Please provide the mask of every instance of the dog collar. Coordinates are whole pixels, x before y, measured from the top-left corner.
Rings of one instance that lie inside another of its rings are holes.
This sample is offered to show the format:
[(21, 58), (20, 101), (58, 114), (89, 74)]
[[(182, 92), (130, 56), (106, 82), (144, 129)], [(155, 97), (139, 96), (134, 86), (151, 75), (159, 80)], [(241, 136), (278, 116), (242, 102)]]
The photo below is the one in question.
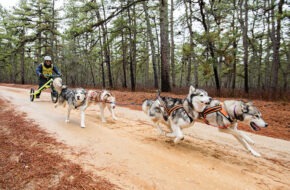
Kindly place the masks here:
[(236, 106), (235, 104), (234, 111), (234, 115), (235, 119), (242, 121), (244, 120), (244, 119), (243, 115), (245, 112), (242, 113), (242, 115), (238, 116), (240, 115), (237, 115), (236, 110)]
[(238, 118), (237, 114), (236, 113), (236, 104), (234, 107), (234, 117), (237, 118)]
[(189, 105), (193, 110), (194, 108), (194, 107), (191, 101), (187, 98), (186, 99)]

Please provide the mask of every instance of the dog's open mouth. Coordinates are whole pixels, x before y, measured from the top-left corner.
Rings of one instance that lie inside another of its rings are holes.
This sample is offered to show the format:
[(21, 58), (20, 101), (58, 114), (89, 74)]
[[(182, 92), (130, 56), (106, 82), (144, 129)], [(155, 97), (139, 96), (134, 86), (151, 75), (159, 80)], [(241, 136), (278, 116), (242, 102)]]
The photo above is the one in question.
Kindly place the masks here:
[(253, 130), (258, 131), (260, 130), (260, 127), (258, 126), (253, 122), (251, 122), (250, 125), (251, 126)]
[(202, 104), (209, 105), (210, 103), (210, 101), (207, 102), (201, 101)]

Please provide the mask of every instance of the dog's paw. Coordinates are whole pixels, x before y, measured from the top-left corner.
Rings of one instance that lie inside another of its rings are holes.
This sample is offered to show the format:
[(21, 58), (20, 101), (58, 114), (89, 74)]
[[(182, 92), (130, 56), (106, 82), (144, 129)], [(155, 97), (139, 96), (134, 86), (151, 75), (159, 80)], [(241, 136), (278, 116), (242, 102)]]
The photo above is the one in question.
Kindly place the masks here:
[(68, 123), (69, 123), (69, 119), (66, 119), (65, 122)]
[(179, 137), (181, 138), (176, 138), (174, 139), (174, 143), (177, 144), (182, 140), (184, 140), (184, 137)]
[(57, 108), (59, 106), (56, 104), (55, 103), (54, 108)]
[(178, 144), (180, 141), (180, 139), (179, 138), (175, 138), (174, 140), (174, 144)]
[(261, 153), (260, 155), (258, 152), (251, 150), (253, 151), (250, 151), (252, 154), (253, 155), (256, 157), (261, 157)]
[(101, 122), (106, 123), (106, 120), (104, 119), (101, 120), (103, 121)]
[(85, 125), (81, 125), (81, 128), (85, 128), (86, 126)]
[(113, 117), (113, 120), (118, 120), (118, 118), (117, 117)]

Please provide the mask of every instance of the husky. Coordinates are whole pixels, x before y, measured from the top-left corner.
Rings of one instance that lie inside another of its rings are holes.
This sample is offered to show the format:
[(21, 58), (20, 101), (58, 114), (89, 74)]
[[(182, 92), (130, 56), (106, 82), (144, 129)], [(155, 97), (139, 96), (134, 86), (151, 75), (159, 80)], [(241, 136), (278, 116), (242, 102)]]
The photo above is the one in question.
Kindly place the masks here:
[(159, 134), (161, 135), (165, 135), (166, 134), (165, 132), (160, 125), (161, 124), (165, 125), (168, 129), (170, 129), (170, 125), (168, 120), (168, 116), (164, 114), (166, 113), (164, 109), (164, 107), (160, 107), (160, 103), (156, 100), (149, 99), (145, 99), (142, 103), (142, 109), (144, 113), (148, 116), (154, 125), (157, 129)]
[(163, 114), (168, 116), (168, 122), (171, 129), (171, 133), (167, 133), (166, 136), (175, 138), (174, 143), (178, 143), (185, 138), (181, 129), (185, 128), (190, 127), (193, 123), (199, 116), (198, 112), (203, 111), (210, 102), (212, 98), (208, 96), (207, 92), (201, 89), (196, 89), (192, 86), (190, 86), (188, 96), (184, 99), (174, 98), (168, 97), (164, 97), (158, 96), (156, 102), (159, 107), (163, 107), (165, 111)]
[(57, 77), (53, 79), (52, 85), (54, 90), (59, 94), (61, 93), (63, 84), (62, 83), (62, 79), (59, 77)]
[(89, 90), (87, 94), (87, 97), (85, 105), (85, 109), (91, 105), (93, 104), (94, 105), (98, 104), (100, 108), (102, 122), (106, 122), (104, 115), (104, 109), (107, 107), (111, 113), (113, 120), (117, 120), (117, 118), (115, 115), (115, 114), (114, 110), (116, 106), (115, 102), (116, 102), (115, 98), (110, 91), (106, 90), (99, 91), (95, 90)]
[(252, 102), (248, 102), (233, 100), (228, 100), (221, 102), (217, 100), (213, 100), (205, 109), (200, 115), (204, 120), (208, 124), (219, 128), (219, 131), (231, 134), (249, 151), (255, 156), (260, 157), (258, 156), (262, 156), (252, 148), (249, 144), (254, 144), (254, 141), (244, 133), (238, 130), (238, 122), (241, 122), (251, 127), (251, 130), (258, 131), (262, 128), (265, 128), (269, 125), (263, 120), (262, 115), (258, 108), (254, 106)]
[(59, 95), (58, 101), (55, 105), (55, 108), (59, 106), (59, 105), (63, 105), (65, 107), (67, 103), (68, 105), (68, 107), (65, 122), (68, 123), (70, 118), (70, 113), (72, 109), (80, 109), (81, 113), (81, 127), (84, 128), (85, 126), (85, 117), (86, 99), (86, 90), (82, 88), (73, 89), (69, 89), (65, 84), (64, 86), (63, 84), (62, 89)]

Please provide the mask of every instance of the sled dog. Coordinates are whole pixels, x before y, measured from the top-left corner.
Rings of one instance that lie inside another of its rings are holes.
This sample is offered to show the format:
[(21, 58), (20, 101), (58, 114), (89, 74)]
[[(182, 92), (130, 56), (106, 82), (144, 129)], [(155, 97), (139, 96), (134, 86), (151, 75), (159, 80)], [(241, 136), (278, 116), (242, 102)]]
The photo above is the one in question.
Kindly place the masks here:
[(183, 128), (190, 127), (193, 123), (193, 121), (199, 117), (198, 112), (204, 110), (207, 104), (209, 104), (211, 100), (211, 97), (209, 97), (207, 92), (201, 89), (196, 89), (192, 86), (190, 86), (188, 96), (184, 99), (158, 96), (155, 102), (157, 107), (161, 107), (164, 112), (162, 112), (164, 116), (169, 117), (167, 122), (171, 129), (171, 133), (166, 134), (167, 137), (175, 137), (174, 143), (178, 143), (179, 141), (185, 139), (181, 129)]
[(73, 89), (69, 89), (65, 84), (64, 86), (63, 84), (62, 89), (59, 95), (58, 101), (55, 105), (55, 108), (60, 105), (66, 106), (67, 103), (68, 105), (68, 107), (65, 122), (69, 122), (70, 117), (70, 113), (72, 109), (78, 109), (79, 107), (81, 114), (81, 127), (84, 128), (85, 126), (85, 111), (84, 113), (86, 106), (86, 90), (82, 88)]
[(165, 112), (163, 107), (160, 107), (160, 103), (156, 100), (146, 99), (142, 101), (142, 109), (145, 114), (149, 117), (153, 124), (157, 129), (159, 133), (160, 134), (164, 134), (165, 136), (165, 133), (160, 125), (160, 124), (164, 124), (169, 130), (170, 128), (170, 126), (168, 120), (168, 116), (165, 115)]
[(228, 100), (221, 102), (217, 100), (213, 100), (205, 109), (200, 115), (204, 120), (208, 124), (219, 128), (219, 131), (231, 134), (249, 151), (255, 156), (260, 156), (260, 154), (253, 149), (249, 144), (254, 144), (254, 141), (248, 136), (244, 133), (238, 129), (238, 122), (241, 122), (251, 127), (252, 130), (257, 131), (268, 126), (268, 124), (263, 120), (262, 115), (258, 108), (254, 106), (252, 102), (248, 102), (233, 100)]
[(111, 113), (113, 120), (117, 120), (117, 117), (115, 116), (115, 112), (114, 110), (116, 106), (115, 102), (116, 102), (115, 98), (110, 91), (106, 90), (99, 91), (95, 90), (89, 90), (87, 94), (86, 104), (86, 108), (92, 105), (94, 105), (98, 104), (100, 108), (102, 122), (106, 122), (105, 116), (104, 115), (104, 111), (107, 106), (108, 109)]

